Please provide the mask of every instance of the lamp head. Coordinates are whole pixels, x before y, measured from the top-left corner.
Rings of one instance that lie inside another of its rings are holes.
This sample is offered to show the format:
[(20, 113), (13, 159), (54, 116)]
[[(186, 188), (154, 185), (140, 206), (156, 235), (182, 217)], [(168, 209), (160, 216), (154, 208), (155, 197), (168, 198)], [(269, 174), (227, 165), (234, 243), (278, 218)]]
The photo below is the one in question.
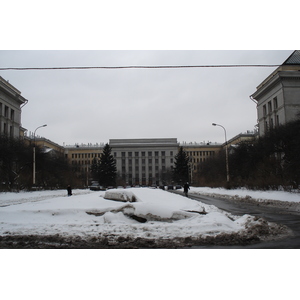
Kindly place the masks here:
[(218, 125), (216, 123), (212, 123), (213, 127), (214, 126)]

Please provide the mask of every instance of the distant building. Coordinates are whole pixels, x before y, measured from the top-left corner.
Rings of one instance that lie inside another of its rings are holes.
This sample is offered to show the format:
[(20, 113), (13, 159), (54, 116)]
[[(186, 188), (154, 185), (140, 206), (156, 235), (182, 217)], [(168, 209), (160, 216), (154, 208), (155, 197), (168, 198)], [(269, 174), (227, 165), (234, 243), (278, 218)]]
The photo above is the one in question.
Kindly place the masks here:
[[(237, 145), (243, 142), (248, 142), (252, 141), (256, 138), (257, 134), (257, 132), (255, 131), (248, 131), (244, 133), (241, 133), (235, 136), (227, 141), (228, 147), (230, 147), (232, 145)], [(225, 147), (225, 143), (221, 146)]]
[(21, 96), (21, 92), (18, 90), (7, 81), (0, 76), (0, 135), (6, 135), (10, 137), (17, 138), (24, 135), (25, 129), (21, 127), (21, 108), (28, 102), (25, 98)]
[(116, 161), (117, 170), (123, 181), (123, 185), (161, 185), (171, 181), (172, 171), (174, 164), (174, 158), (178, 151), (178, 147), (179, 145), (176, 138), (158, 138), (154, 139), (109, 139), (109, 145), (112, 149), (112, 153)]
[(214, 157), (222, 148), (222, 144), (213, 143), (209, 142), (208, 143), (202, 142), (204, 143), (186, 143), (180, 144), (189, 157), (190, 165), (190, 179), (191, 183), (193, 182), (194, 174), (198, 170), (198, 166), (202, 163), (209, 159)]
[(76, 144), (78, 145), (66, 146), (65, 145), (64, 149), (65, 156), (68, 160), (72, 167), (73, 172), (78, 175), (80, 174), (84, 176), (83, 181), (87, 187), (90, 184), (91, 178), (90, 168), (94, 159), (99, 159), (103, 149), (104, 143), (103, 145), (95, 144), (96, 145), (91, 144), (85, 145), (87, 144), (80, 144), (82, 145)]
[(257, 88), (256, 92), (250, 96), (257, 104), (258, 128), (259, 136), (264, 135), (266, 131), (281, 124), (285, 124), (295, 119), (300, 111), (300, 50), (296, 50), (289, 56), (287, 60), (263, 81)]

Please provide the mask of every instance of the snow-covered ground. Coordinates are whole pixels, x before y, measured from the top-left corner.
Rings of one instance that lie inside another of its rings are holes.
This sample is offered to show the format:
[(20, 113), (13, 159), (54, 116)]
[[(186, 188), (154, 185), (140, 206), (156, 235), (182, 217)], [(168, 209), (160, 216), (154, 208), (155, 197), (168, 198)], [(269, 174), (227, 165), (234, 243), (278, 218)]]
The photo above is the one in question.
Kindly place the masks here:
[[(115, 245), (128, 240), (153, 240), (158, 241), (163, 245), (164, 241), (175, 241), (179, 239), (187, 241), (213, 237), (224, 236), (224, 234), (239, 235), (246, 237), (262, 226), (267, 226), (271, 233), (279, 230), (263, 220), (249, 215), (235, 216), (223, 211), (212, 205), (208, 205), (182, 196), (158, 189), (142, 188), (118, 189), (107, 191), (94, 192), (87, 190), (74, 190), (72, 197), (67, 197), (65, 190), (12, 193), (0, 193), (0, 236), (17, 236), (31, 235), (40, 236), (79, 237), (83, 239), (108, 239), (109, 245)], [(251, 197), (255, 199), (271, 199), (285, 201), (290, 200), (300, 202), (300, 195), (281, 192), (256, 192), (241, 190), (232, 190), (200, 188), (191, 188), (191, 193), (195, 193), (229, 195), (233, 197)], [(124, 201), (108, 200), (109, 194), (119, 195), (119, 200), (125, 199)], [(128, 201), (132, 196), (136, 202)]]
[[(297, 277), (293, 272), (299, 265), (296, 252), (281, 250), (272, 251), (264, 250), (211, 250), (154, 250), (100, 250), (96, 251), (84, 250), (69, 251), (61, 250), (47, 250), (39, 251), (26, 249), (27, 251), (1, 250), (1, 271), (2, 293), (5, 299), (92, 299), (99, 296), (111, 299), (144, 299), (163, 298), (178, 299), (203, 297), (207, 299), (242, 299), (270, 298), (274, 299), (293, 298), (297, 295)], [(105, 192), (92, 192), (88, 190), (74, 190), (71, 197), (66, 197), (67, 191), (42, 191), (22, 193), (0, 193), (0, 238), (23, 234), (62, 235), (69, 236), (73, 234), (85, 237), (106, 234), (116, 236), (130, 236), (170, 240), (175, 237), (219, 236), (231, 232), (238, 234), (244, 231), (247, 223), (251, 228), (261, 221), (247, 215), (240, 217), (230, 215), (212, 206), (164, 191), (140, 188), (127, 190), (129, 199), (134, 194), (137, 202), (123, 202), (104, 199)], [(229, 194), (236, 199), (250, 196), (254, 199), (270, 199), (300, 202), (299, 196), (295, 194), (274, 192), (256, 192), (240, 190), (229, 191), (221, 189), (191, 188), (191, 193), (215, 194), (222, 195)], [(129, 216), (134, 214), (148, 220), (144, 223), (140, 223)], [(190, 210), (208, 213), (199, 214)], [(121, 189), (115, 193), (125, 193)]]
[(235, 189), (229, 190), (222, 188), (195, 187), (191, 187), (190, 193), (192, 193), (213, 196), (223, 196), (239, 200), (244, 199), (251, 199), (254, 201), (262, 202), (267, 201), (278, 201), (296, 203), (300, 203), (300, 193), (293, 192), (277, 191), (256, 191), (245, 189)]

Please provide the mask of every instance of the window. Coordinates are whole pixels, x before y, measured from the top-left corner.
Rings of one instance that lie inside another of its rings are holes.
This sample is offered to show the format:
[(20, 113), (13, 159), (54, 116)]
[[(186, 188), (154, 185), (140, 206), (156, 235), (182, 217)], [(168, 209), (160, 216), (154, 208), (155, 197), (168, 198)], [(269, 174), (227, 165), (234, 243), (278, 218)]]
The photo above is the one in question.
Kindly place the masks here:
[(271, 113), (272, 111), (272, 104), (270, 100), (268, 103), (268, 113)]
[(14, 111), (15, 110), (11, 109), (11, 120), (14, 121)]
[(5, 106), (5, 110), (4, 115), (7, 119), (8, 117), (8, 108), (9, 107)]
[(277, 109), (278, 107), (278, 103), (277, 98), (276, 96), (273, 100), (273, 105), (274, 109)]
[(280, 116), (276, 115), (275, 124), (276, 127), (279, 126), (279, 117)]
[(267, 114), (266, 105), (264, 105), (263, 108), (263, 116), (265, 117)]

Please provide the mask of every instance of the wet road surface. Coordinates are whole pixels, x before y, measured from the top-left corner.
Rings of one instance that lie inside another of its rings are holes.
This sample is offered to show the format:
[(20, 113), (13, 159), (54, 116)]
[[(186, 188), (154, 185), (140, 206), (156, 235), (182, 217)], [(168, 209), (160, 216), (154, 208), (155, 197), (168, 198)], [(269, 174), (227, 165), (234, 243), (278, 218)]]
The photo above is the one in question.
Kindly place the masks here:
[(222, 246), (200, 247), (194, 247), (197, 248), (217, 248), (228, 249), (232, 248), (239, 249), (300, 249), (300, 212), (290, 209), (286, 209), (275, 207), (264, 206), (258, 203), (248, 203), (230, 200), (228, 199), (220, 199), (206, 196), (191, 194), (190, 192), (189, 198), (200, 201), (206, 204), (213, 205), (234, 215), (240, 215), (249, 214), (255, 216), (262, 217), (268, 221), (285, 225), (291, 229), (293, 233), (293, 235), (282, 240), (263, 242), (256, 244), (245, 246)]

